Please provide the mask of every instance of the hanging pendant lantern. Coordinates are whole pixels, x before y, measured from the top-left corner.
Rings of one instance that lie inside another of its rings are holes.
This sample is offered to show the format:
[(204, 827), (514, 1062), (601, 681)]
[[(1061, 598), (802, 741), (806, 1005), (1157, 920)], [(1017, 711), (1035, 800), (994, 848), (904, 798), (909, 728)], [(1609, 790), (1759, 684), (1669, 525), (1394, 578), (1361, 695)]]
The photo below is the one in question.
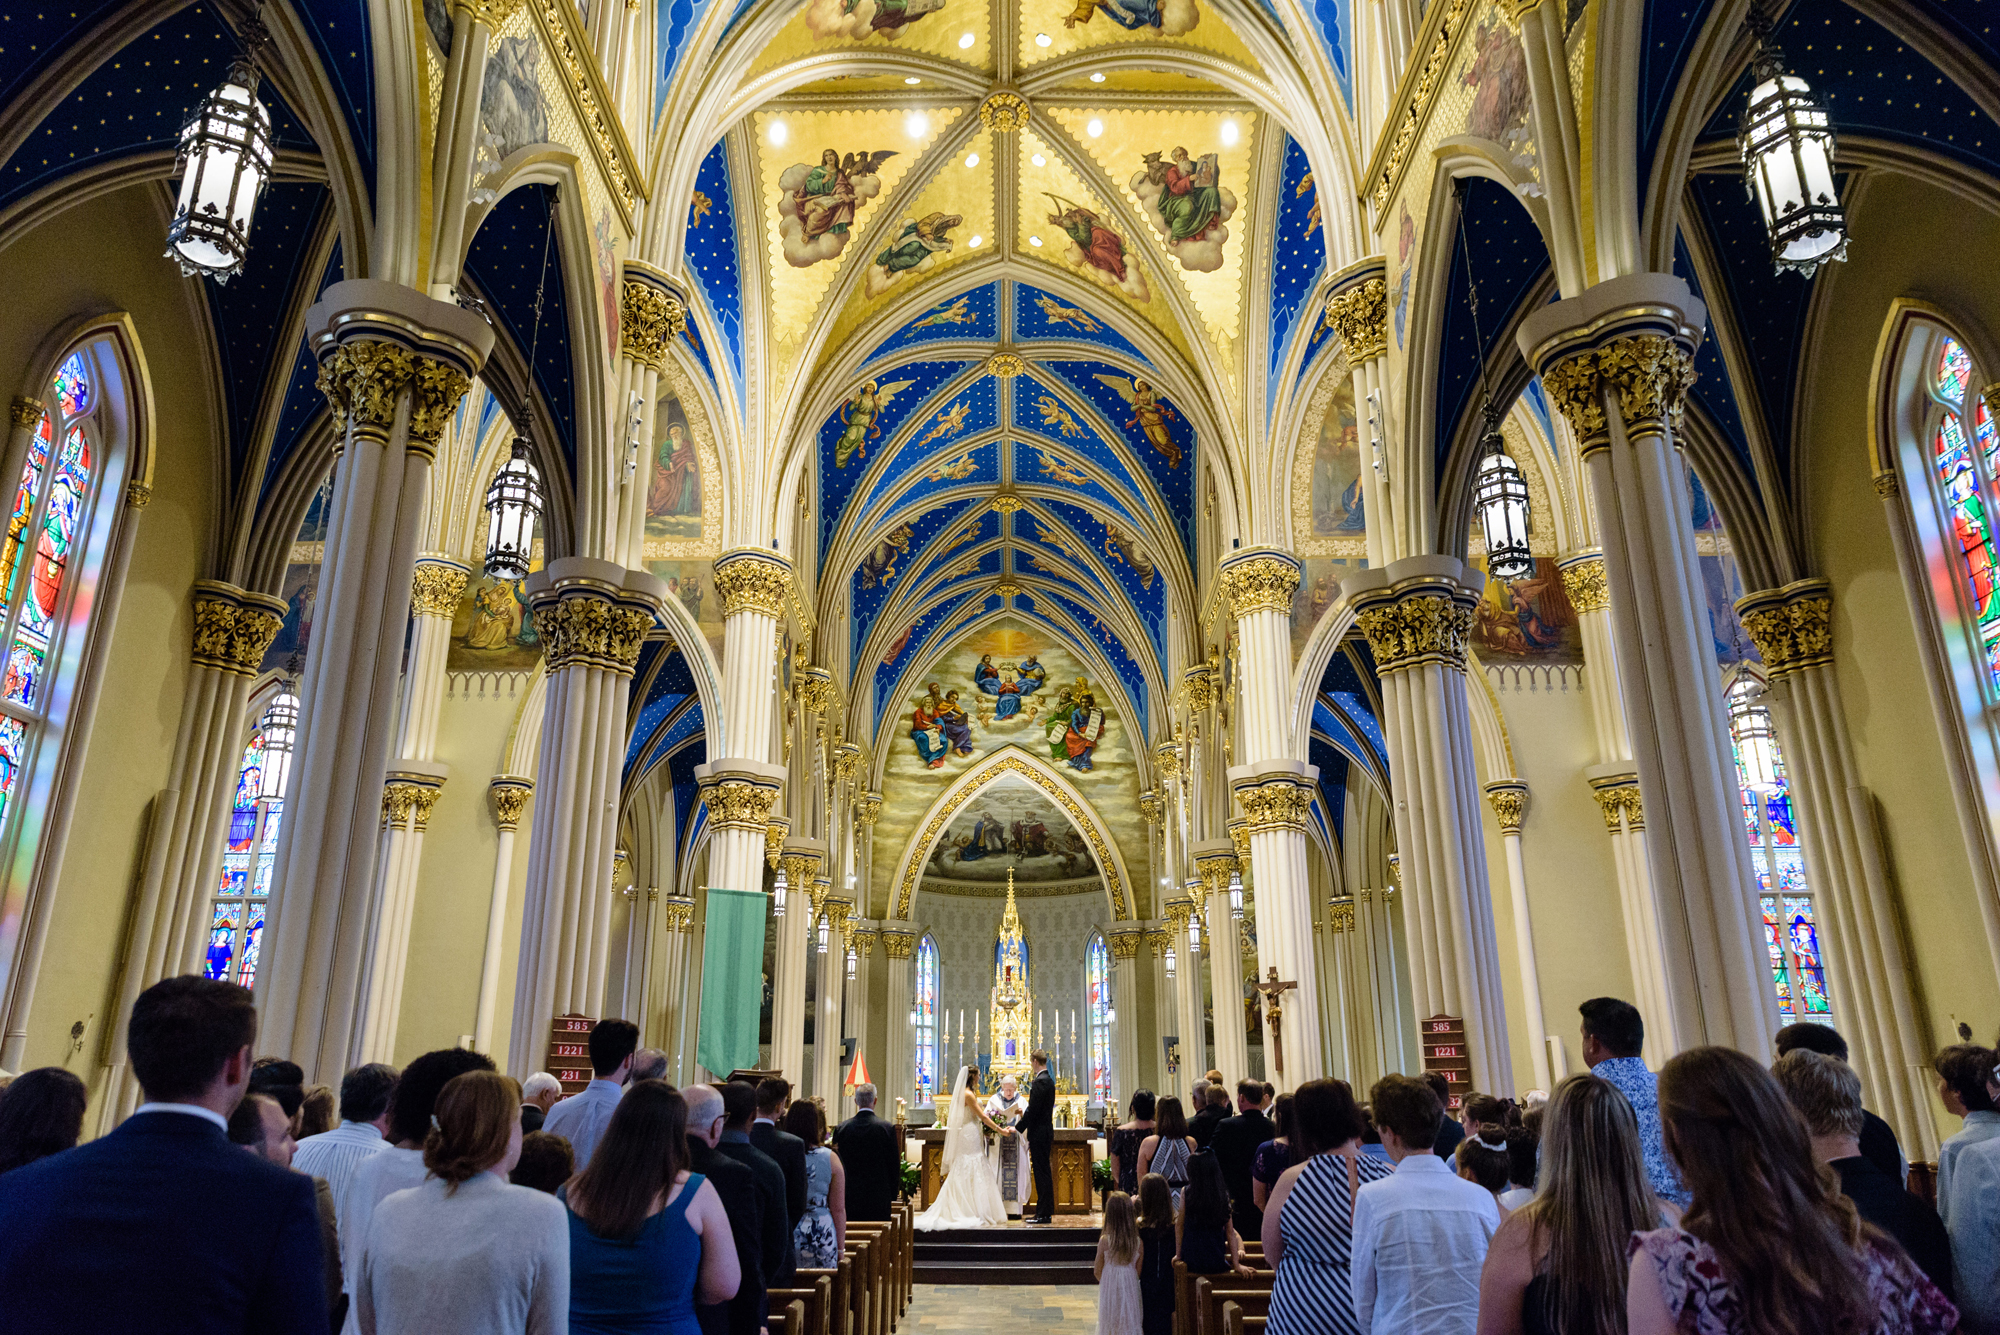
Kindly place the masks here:
[(285, 795), (296, 741), (296, 731), (300, 702), (288, 682), (270, 703), (260, 723), (264, 741), (265, 761), (262, 771), (259, 798), (268, 801), (280, 799)]
[(851, 943), (846, 950), (846, 978), (849, 983), (856, 981), (858, 961), (858, 952)]
[(830, 932), (827, 918), (823, 916), (818, 920), (817, 933), (817, 953), (822, 956), (828, 953), (828, 949)]
[(781, 920), (785, 915), (788, 890), (788, 880), (782, 862), (774, 876), (772, 895), (773, 916)]
[(1244, 918), (1244, 888), (1240, 870), (1231, 870), (1228, 889), (1231, 918), (1240, 923)]
[(1175, 979), (1177, 971), (1177, 952), (1173, 946), (1169, 944), (1164, 953), (1164, 969), (1165, 977), (1170, 980)]
[(1760, 703), (1762, 693), (1746, 681), (1734, 689), (1729, 695), (1730, 727), (1737, 749), (1741, 782), (1746, 789), (1765, 795), (1778, 793), (1784, 788), (1777, 772), (1777, 744), (1770, 711)]
[(1188, 934), (1191, 960), (1199, 956), (1202, 946), (1202, 924), (1201, 919), (1198, 914), (1190, 917), (1188, 925)]
[(1497, 415), (1489, 404), (1486, 410), (1486, 429), (1481, 442), (1485, 451), (1477, 475), (1474, 500), (1478, 511), (1485, 543), (1487, 572), (1497, 578), (1511, 582), (1532, 575), (1535, 565), (1529, 542), (1530, 501), (1527, 486), (1519, 465), (1506, 453)]
[[(217, 86), (182, 126), (176, 165), (181, 181), (176, 210), (168, 228), (166, 257), (176, 261), (185, 277), (205, 273), (223, 284), (244, 267), (256, 204), (261, 190), (270, 178), (274, 157), (271, 117), (255, 96), (259, 79), (254, 54), (247, 53), (233, 63), (223, 83)], [(262, 35), (261, 24), (245, 31), (253, 52)]]
[(1847, 238), (1834, 175), (1835, 135), (1826, 112), (1804, 80), (1786, 71), (1780, 49), (1770, 39), (1772, 20), (1753, 7), (1748, 23), (1760, 42), (1753, 68), (1754, 85), (1741, 122), (1738, 140), (1749, 193), (1761, 210), (1777, 271), (1796, 269), (1809, 279), (1821, 263), (1844, 261)]
[(484, 569), (489, 577), (506, 580), (523, 579), (529, 572), (534, 530), (542, 507), (542, 490), (527, 438), (515, 437), (510, 458), (496, 472), (487, 490), (485, 506), (490, 515)]

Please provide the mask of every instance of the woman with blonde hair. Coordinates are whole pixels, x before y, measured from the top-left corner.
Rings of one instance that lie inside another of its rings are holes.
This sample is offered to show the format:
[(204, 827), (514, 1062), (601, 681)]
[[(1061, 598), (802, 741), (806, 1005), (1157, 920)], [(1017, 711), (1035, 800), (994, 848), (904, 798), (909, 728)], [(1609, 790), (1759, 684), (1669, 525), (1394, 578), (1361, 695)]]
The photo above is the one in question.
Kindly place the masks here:
[(1558, 1084), (1543, 1119), (1539, 1194), (1506, 1219), (1493, 1237), (1481, 1276), (1478, 1335), (1625, 1335), (1627, 1244), (1633, 1233), (1657, 1228), (1674, 1218), (1672, 1207), (1657, 1200), (1646, 1173), (1636, 1117), (1630, 1103), (1615, 1087), (1597, 1076), (1579, 1073)]
[(1704, 1046), (1681, 1054), (1664, 1065), (1657, 1084), (1664, 1143), (1690, 1192), (1690, 1203), (1678, 1225), (1638, 1234), (1632, 1240), (1627, 1306), (1629, 1335), (1737, 1335), (1943, 1335), (1956, 1327), (1959, 1313), (1891, 1238), (1862, 1222), (1832, 1173), (1815, 1163), (1807, 1131), (1775, 1079), (1753, 1059), (1731, 1049)]
[(427, 1175), (421, 1185), (392, 1193), (376, 1207), (360, 1255), (352, 1299), (358, 1328), (366, 1335), (555, 1335), (568, 1329), (570, 1262), (565, 1208), (553, 1197), (506, 1180), (519, 1155), (522, 1137), (519, 1086), (493, 1071), (470, 1071), (451, 1079), (438, 1094), (422, 1153)]
[(1137, 1213), (1132, 1196), (1122, 1191), (1112, 1191), (1105, 1201), (1102, 1228), (1094, 1262), (1094, 1275), (1099, 1285), (1097, 1335), (1142, 1335), (1144, 1320), (1140, 1275), (1143, 1246), (1137, 1223)]

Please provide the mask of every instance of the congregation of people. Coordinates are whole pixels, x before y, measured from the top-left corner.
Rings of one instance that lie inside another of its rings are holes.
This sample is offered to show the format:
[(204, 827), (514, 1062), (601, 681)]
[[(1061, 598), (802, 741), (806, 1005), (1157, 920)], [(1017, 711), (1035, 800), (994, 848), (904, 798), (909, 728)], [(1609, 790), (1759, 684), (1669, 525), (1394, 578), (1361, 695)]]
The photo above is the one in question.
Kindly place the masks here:
[[(348, 1071), (337, 1091), (307, 1087), (296, 1063), (253, 1056), (257, 1017), (248, 990), (190, 975), (148, 988), (130, 1013), (128, 1056), (145, 1101), (111, 1133), (81, 1145), (85, 1086), (60, 1067), (24, 1072), (0, 1090), (0, 1327), (12, 1332), (150, 1331), (493, 1335), (549, 1332), (756, 1335), (769, 1330), (769, 1292), (839, 1260), (849, 1220), (887, 1220), (902, 1182), (902, 1153), (867, 1084), (854, 1089), (857, 1114), (830, 1132), (824, 1111), (778, 1078), (676, 1087), (629, 1021), (600, 1021), (588, 1037), (593, 1081), (569, 1098), (546, 1072), (517, 1085), (482, 1054), (459, 1047)], [(1935, 1058), (1941, 1100), (1964, 1124), (1939, 1153), (1936, 1209), (1907, 1185), (1908, 1165), (1889, 1125), (1867, 1111), (1841, 1035), (1823, 1024), (1787, 1025), (1769, 1069), (1733, 1049), (1698, 1047), (1648, 1070), (1642, 1016), (1628, 1003), (1603, 997), (1581, 1007), (1582, 1050), (1591, 1070), (1561, 1080), (1546, 1099), (1467, 1094), (1450, 1116), (1451, 1089), (1439, 1074), (1384, 1076), (1361, 1103), (1345, 1081), (1319, 1078), (1281, 1096), (1257, 1080), (1199, 1082), (1191, 1114), (1179, 1098), (1138, 1091), (1109, 1139), (1116, 1188), (1106, 1196), (1096, 1260), (1100, 1335), (1168, 1335), (1175, 1327), (1176, 1273), (1242, 1277), (1273, 1270), (1265, 1335), (1942, 1335), (2000, 1335), (2000, 1087), (1994, 1050), (1961, 1042)]]

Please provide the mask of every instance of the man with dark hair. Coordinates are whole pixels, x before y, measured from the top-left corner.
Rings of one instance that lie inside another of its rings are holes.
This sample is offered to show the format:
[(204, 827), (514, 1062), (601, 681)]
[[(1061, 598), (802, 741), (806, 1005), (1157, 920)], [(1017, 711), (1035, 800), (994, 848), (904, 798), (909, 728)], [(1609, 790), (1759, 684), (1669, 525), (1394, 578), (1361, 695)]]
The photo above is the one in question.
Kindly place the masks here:
[(731, 1081), (720, 1086), (726, 1119), (716, 1148), (718, 1153), (749, 1168), (757, 1183), (763, 1211), (765, 1288), (792, 1288), (796, 1270), (796, 1253), (786, 1205), (786, 1181), (779, 1164), (752, 1144), (749, 1133), (757, 1105), (757, 1088), (744, 1081)]
[(249, 1092), (267, 1095), (278, 1103), (296, 1133), (299, 1115), (305, 1099), (304, 1072), (298, 1064), (287, 1059), (267, 1056), (257, 1059), (253, 1065), (249, 1087)]
[(100, 1139), (0, 1176), (0, 1323), (12, 1335), (84, 1331), (148, 1331), (167, 1327), (199, 1335), (271, 1330), (320, 1335), (327, 1329), (321, 1234), (311, 1180), (239, 1149), (227, 1137), (228, 1120), (248, 1089), (257, 1017), (250, 992), (240, 986), (191, 975), (164, 980), (143, 992), (133, 1005), (127, 1038), (128, 1059), (146, 1100), (130, 1118)]
[(605, 1130), (629, 1080), (640, 1032), (635, 1024), (624, 1019), (599, 1020), (590, 1033), (588, 1042), (594, 1078), (583, 1091), (556, 1104), (547, 1114), (541, 1128), (570, 1140), (577, 1170), (581, 1173)]
[(1219, 1082), (1196, 1086), (1194, 1093), (1197, 1106), (1188, 1120), (1189, 1134), (1195, 1139), (1198, 1151), (1209, 1149), (1217, 1129), (1230, 1114), (1230, 1105), (1226, 1089)]
[[(1858, 1141), (1860, 1153), (1899, 1185), (1906, 1183), (1907, 1169), (1896, 1134), (1886, 1121), (1864, 1108)], [(1798, 1050), (1815, 1052), (1851, 1065), (1848, 1043), (1831, 1025), (1809, 1022), (1800, 1022), (1782, 1027), (1774, 1037), (1775, 1056), (1779, 1058)]]
[(1276, 1128), (1263, 1110), (1264, 1088), (1261, 1082), (1245, 1079), (1237, 1084), (1239, 1114), (1224, 1119), (1215, 1129), (1210, 1146), (1221, 1168), (1231, 1202), (1232, 1220), (1240, 1237), (1261, 1238), (1263, 1216), (1254, 1199), (1251, 1171), (1258, 1147), (1276, 1138)]
[(1424, 1071), (1420, 1077), (1429, 1085), (1445, 1112), (1432, 1147), (1435, 1154), (1442, 1159), (1451, 1160), (1459, 1143), (1464, 1139), (1466, 1133), (1460, 1122), (1450, 1115), (1450, 1087), (1445, 1075), (1436, 1071)]
[(765, 1077), (756, 1087), (756, 1115), (749, 1130), (751, 1144), (776, 1162), (785, 1175), (787, 1213), (790, 1227), (795, 1230), (806, 1209), (807, 1190), (806, 1148), (802, 1139), (780, 1129), (778, 1123), (790, 1101), (792, 1085), (780, 1076)]
[(696, 1304), (696, 1315), (703, 1335), (758, 1335), (766, 1319), (765, 1209), (762, 1196), (752, 1169), (720, 1153), (719, 1146), (727, 1118), (723, 1097), (713, 1085), (697, 1084), (681, 1090), (687, 1109), (689, 1172), (702, 1174), (715, 1189), (728, 1218), (739, 1265), (740, 1283), (734, 1298), (720, 1304)]
[(858, 1112), (836, 1128), (832, 1137), (832, 1148), (840, 1160), (845, 1178), (845, 1198), (847, 1218), (858, 1221), (882, 1221), (890, 1219), (893, 1204), (899, 1193), (902, 1159), (891, 1124), (878, 1117), (874, 1110), (878, 1094), (874, 1084), (857, 1084), (853, 1096)]
[(349, 1071), (340, 1085), (340, 1125), (334, 1129), (299, 1141), (292, 1166), (327, 1182), (332, 1194), (337, 1216), (345, 1226), (347, 1214), (346, 1196), (358, 1168), (367, 1159), (387, 1149), (388, 1108), (398, 1077), (394, 1068), (382, 1063), (369, 1063)]
[[(462, 1073), (495, 1070), (492, 1059), (468, 1049), (448, 1048), (423, 1054), (406, 1065), (394, 1088), (387, 1115), (388, 1148), (364, 1160), (355, 1168), (340, 1208), (342, 1269), (345, 1291), (351, 1296), (355, 1293), (362, 1250), (377, 1207), (389, 1194), (422, 1185), (428, 1175), (422, 1151), (432, 1124), (434, 1106), (445, 1085)], [(344, 1335), (354, 1335), (359, 1326), (351, 1303), (343, 1329)]]
[[(257, 1156), (281, 1168), (297, 1169), (291, 1121), (276, 1095), (251, 1090), (229, 1116), (228, 1139)], [(342, 1315), (337, 1220), (334, 1201), (326, 1179), (308, 1174), (314, 1183), (316, 1212), (319, 1220), (329, 1326), (338, 1321)]]
[(1941, 1215), (1948, 1227), (1953, 1223), (1950, 1185), (1957, 1158), (1965, 1149), (2000, 1136), (2000, 1114), (1987, 1088), (1996, 1070), (1996, 1054), (1994, 1050), (1963, 1042), (1943, 1048), (1932, 1061), (1933, 1068), (1939, 1079), (1938, 1094), (1947, 1111), (1962, 1118), (1961, 1130), (1944, 1141), (1938, 1150), (1937, 1197)]
[(1369, 1100), (1384, 1147), (1396, 1167), (1392, 1176), (1364, 1184), (1356, 1194), (1352, 1220), (1352, 1299), (1361, 1335), (1472, 1335), (1478, 1318), (1480, 1278), (1490, 1240), (1501, 1221), (1493, 1193), (1459, 1177), (1432, 1149), (1445, 1108), (1425, 1079), (1390, 1074), (1373, 1085)]
[(1054, 1181), (1052, 1168), (1055, 1086), (1049, 1073), (1047, 1053), (1038, 1048), (1029, 1055), (1034, 1074), (1030, 1085), (1027, 1108), (1017, 1124), (1017, 1131), (1027, 1140), (1035, 1194), (1035, 1215), (1023, 1223), (1048, 1225), (1053, 1222)]
[(1627, 1002), (1611, 997), (1598, 997), (1580, 1005), (1582, 1054), (1592, 1073), (1617, 1088), (1634, 1108), (1647, 1175), (1656, 1195), (1685, 1209), (1691, 1199), (1664, 1147), (1657, 1093), (1657, 1078), (1640, 1056), (1644, 1040), (1644, 1021), (1637, 1009)]

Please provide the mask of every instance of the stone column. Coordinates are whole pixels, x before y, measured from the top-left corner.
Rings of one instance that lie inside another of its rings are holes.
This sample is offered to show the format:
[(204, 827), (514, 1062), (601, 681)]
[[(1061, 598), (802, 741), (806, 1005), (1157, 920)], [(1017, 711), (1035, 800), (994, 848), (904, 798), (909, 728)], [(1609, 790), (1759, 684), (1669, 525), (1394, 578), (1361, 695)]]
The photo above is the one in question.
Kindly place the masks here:
[(1323, 973), (1329, 1004), (1328, 1026), (1332, 1035), (1330, 1070), (1360, 1090), (1362, 1042), (1357, 987), (1359, 970), (1355, 947), (1356, 938), (1354, 896), (1338, 892), (1329, 897), (1326, 907), (1326, 940)]
[[(874, 1001), (884, 957), (877, 949), (882, 935), (882, 922), (857, 918), (851, 921), (850, 938), (857, 952), (857, 970), (844, 1002), (844, 1028), (851, 1030), (859, 1053), (867, 1060), (871, 1078), (886, 1078), (887, 1073), (876, 1068), (884, 1053), (878, 1046), (872, 1055), (869, 1051), (878, 1018), (878, 1008)], [(832, 1089), (827, 1105), (830, 1117), (837, 1109), (843, 1118), (852, 1112), (852, 1106), (844, 1101), (845, 1072), (836, 1065)], [(904, 1018), (891, 1018), (885, 1033), (907, 1022)]]
[(1827, 910), (1819, 923), (1838, 1024), (1850, 1037), (1857, 1067), (1872, 1098), (1914, 1158), (1930, 1159), (1936, 1152), (1926, 1051), (1899, 924), (1899, 903), (1886, 869), (1871, 792), (1859, 783), (1833, 660), (1832, 592), (1826, 581), (1814, 579), (1751, 593), (1737, 603), (1741, 618), (1770, 674), (1769, 704), (1778, 728), (1808, 876), (1818, 904)]
[(1528, 802), (1527, 784), (1511, 779), (1486, 783), (1485, 791), (1500, 828), (1506, 860), (1524, 1013), (1536, 1086), (1545, 1091), (1552, 1090), (1542, 998), (1534, 944), (1522, 846), (1522, 829)]
[(499, 986), (507, 908), (511, 885), (515, 834), (533, 789), (532, 779), (504, 774), (495, 776), (489, 784), (489, 796), (497, 830), (495, 861), (476, 1009), (473, 1049), (491, 1055)]
[(1355, 939), (1353, 951), (1360, 997), (1366, 1001), (1367, 1010), (1357, 1023), (1361, 1069), (1367, 1084), (1384, 1074), (1406, 1070), (1421, 1061), (1420, 1053), (1412, 1057), (1405, 1050), (1405, 1032), (1402, 1020), (1401, 977), (1397, 965), (1394, 931), (1396, 888), (1363, 888), (1355, 894)]
[(835, 895), (826, 900), (826, 913), (829, 923), (829, 944), (827, 954), (818, 957), (820, 970), (817, 1014), (815, 1018), (814, 1092), (823, 1098), (828, 1109), (838, 1109), (841, 1083), (841, 1058), (847, 984), (846, 971), (846, 951), (853, 936), (852, 901)]
[[(245, 716), (250, 689), (266, 651), (281, 625), (284, 601), (215, 581), (196, 581), (193, 592), (192, 664), (167, 786), (154, 799), (143, 868), (128, 933), (107, 1049), (111, 1076), (105, 1106), (123, 1117), (137, 1103), (137, 1085), (125, 1079), (127, 1021), (138, 994), (166, 976), (200, 970), (240, 764), (251, 720)], [(18, 1053), (7, 1059), (18, 1068)]]
[[(1140, 1040), (1139, 1065), (1133, 1074), (1134, 1088), (1145, 1083), (1158, 1094), (1175, 1092), (1177, 1076), (1166, 1069), (1163, 1038), (1178, 1032), (1176, 992), (1182, 960), (1185, 954), (1184, 940), (1178, 939), (1167, 921), (1148, 924), (1145, 936), (1152, 1000), (1152, 1032), (1149, 1040)], [(1175, 952), (1175, 977), (1169, 978), (1166, 972), (1166, 954), (1171, 944)], [(1149, 1082), (1143, 1075), (1149, 1065), (1156, 1072)], [(1129, 1089), (1124, 1098), (1129, 1103)]]
[(1357, 416), (1363, 432), (1361, 479), (1364, 511), (1368, 517), (1366, 538), (1368, 563), (1372, 568), (1386, 564), (1393, 554), (1406, 549), (1385, 476), (1374, 466), (1373, 443), (1386, 437), (1387, 423), (1378, 416), (1386, 411), (1383, 392), (1388, 382), (1387, 369), (1389, 307), (1384, 256), (1370, 256), (1345, 268), (1328, 279), (1325, 320), (1341, 338), (1352, 376)]
[(1113, 1111), (1139, 1086), (1138, 1073), (1139, 1036), (1141, 1028), (1140, 989), (1141, 954), (1145, 938), (1144, 927), (1128, 927), (1107, 932), (1107, 944), (1112, 960), (1112, 1001), (1117, 1017), (1110, 1027), (1111, 1048), (1110, 1105)]
[(815, 839), (786, 840), (779, 860), (788, 885), (786, 914), (774, 921), (775, 944), (772, 989), (771, 1067), (784, 1073), (797, 1086), (805, 1088), (804, 1028), (807, 1011), (807, 975), (815, 966), (815, 939), (818, 922), (826, 901), (822, 873), (825, 863), (825, 844)]
[(494, 332), (481, 317), (394, 283), (362, 278), (335, 283), (306, 315), (307, 338), (320, 364), (319, 386), (328, 399), (340, 443), (315, 623), (304, 674), (292, 793), (287, 798), (267, 932), (270, 954), (259, 1043), (300, 1063), (309, 1081), (335, 1081), (360, 1059), (371, 932), (381, 913), (376, 872), (380, 802), (394, 735), (417, 541), (436, 444), (493, 344)]
[(1655, 1068), (1676, 1053), (1672, 1023), (1655, 1025), (1652, 1015), (1672, 1015), (1672, 1003), (1665, 979), (1663, 953), (1657, 947), (1660, 923), (1646, 865), (1644, 806), (1635, 769), (1627, 762), (1587, 767), (1584, 773), (1611, 839), (1625, 931), (1626, 949), (1633, 979), (1633, 1002), (1647, 1019), (1644, 1057)]
[(1205, 898), (1202, 914), (1206, 925), (1204, 945), (1209, 961), (1216, 1066), (1230, 1082), (1248, 1077), (1247, 1040), (1242, 999), (1242, 932), (1230, 909), (1229, 879), (1239, 866), (1234, 846), (1228, 839), (1196, 842), (1192, 851)]
[(1405, 897), (1403, 921), (1409, 944), (1411, 990), (1418, 1020), (1440, 1013), (1463, 1018), (1470, 1047), (1474, 1089), (1507, 1091), (1514, 1088), (1468, 713), (1465, 674), (1465, 637), (1477, 595), (1460, 561), (1425, 555), (1360, 572), (1343, 582), (1343, 592), (1358, 608), (1357, 622), (1369, 641), (1382, 681), (1396, 832)]
[(907, 1022), (913, 999), (913, 959), (919, 936), (906, 925), (884, 923), (881, 934), (887, 985), (885, 1003), (889, 1044), (883, 1056), (883, 1065), (877, 1073), (879, 1094), (878, 1109), (884, 1117), (894, 1117), (896, 1098), (914, 1099), (915, 1077), (912, 1026)]
[(668, 362), (668, 348), (686, 327), (685, 298), (663, 272), (640, 261), (628, 260), (623, 267), (621, 290), (617, 412), (614, 418), (626, 433), (620, 467), (611, 474), (623, 489), (616, 508), (617, 548), (624, 562), (638, 568), (644, 564), (644, 534), (647, 498), (651, 483), (659, 382)]
[(1176, 1087), (1185, 1104), (1197, 1082), (1206, 1071), (1208, 1062), (1202, 969), (1203, 949), (1197, 947), (1197, 936), (1206, 936), (1201, 926), (1203, 885), (1194, 879), (1182, 886), (1183, 894), (1167, 903), (1169, 925), (1178, 954), (1175, 994), (1177, 1025), (1181, 1054), (1179, 1079)]
[(526, 585), (544, 650), (547, 681), (509, 1053), (509, 1070), (522, 1074), (538, 1069), (552, 1017), (571, 1013), (603, 1018), (611, 942), (612, 880), (630, 678), (666, 593), (656, 576), (592, 558), (567, 557), (528, 577)]
[(1618, 277), (1527, 316), (1518, 332), (1519, 345), (1578, 438), (1601, 530), (1621, 691), (1639, 779), (1657, 836), (1646, 841), (1651, 883), (1656, 888), (1668, 1013), (1678, 1045), (1722, 1044), (1764, 1057), (1778, 1018), (1760, 926), (1722, 699), (1689, 517), (1683, 463), (1673, 441), (1707, 312), (1680, 278), (1645, 272)]
[(651, 1008), (660, 1018), (657, 1043), (673, 1057), (676, 1084), (684, 1084), (692, 1078), (692, 1053), (694, 1038), (689, 1022), (696, 1010), (696, 998), (688, 994), (691, 980), (690, 958), (694, 943), (693, 925), (694, 899), (669, 889), (658, 891), (659, 930), (664, 934), (664, 945), (659, 957), (660, 1003)]

